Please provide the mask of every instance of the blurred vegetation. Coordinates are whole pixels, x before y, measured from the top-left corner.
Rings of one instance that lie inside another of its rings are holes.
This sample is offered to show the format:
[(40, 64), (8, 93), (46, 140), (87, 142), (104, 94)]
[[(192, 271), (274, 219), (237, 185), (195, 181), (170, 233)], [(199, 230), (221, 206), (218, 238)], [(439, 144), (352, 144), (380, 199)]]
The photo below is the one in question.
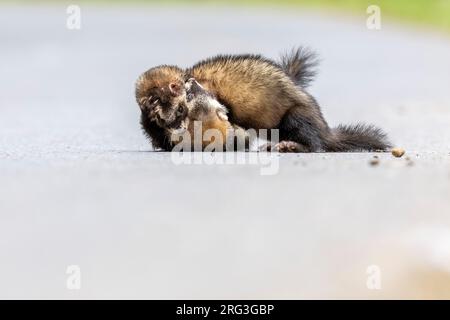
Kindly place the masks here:
[(224, 2), (237, 4), (258, 5), (272, 5), (305, 6), (313, 8), (325, 8), (358, 14), (366, 14), (367, 7), (371, 5), (378, 5), (381, 9), (382, 17), (393, 18), (416, 23), (434, 26), (450, 32), (450, 0), (255, 0), (207, 1), (196, 0), (192, 1), (182, 1), (185, 2), (208, 3), (217, 3)]
[(366, 8), (371, 5), (378, 5), (381, 9), (382, 17), (396, 18), (402, 20), (431, 25), (450, 32), (450, 0), (296, 0), (278, 0), (287, 4), (302, 4), (310, 6), (314, 6), (335, 8), (341, 10), (348, 10), (354, 12), (365, 12)]
[[(305, 7), (325, 9), (357, 14), (366, 14), (366, 10), (369, 5), (378, 5), (381, 9), (382, 17), (390, 18), (437, 27), (450, 33), (450, 0), (133, 0), (129, 1), (125, 0), (96, 0), (92, 1), (82, 0), (68, 2), (72, 3), (77, 3), (81, 2), (90, 3), (117, 4), (125, 4), (138, 3), (142, 4), (175, 5), (179, 4), (192, 5), (226, 5), (231, 4), (235, 5), (258, 6), (282, 6)], [(40, 3), (34, 0), (15, 0), (14, 2)], [(10, 1), (4, 1), (0, 0), (0, 2), (12, 2)], [(41, 2), (50, 2), (51, 1), (40, 1)], [(54, 2), (64, 2), (55, 0)]]

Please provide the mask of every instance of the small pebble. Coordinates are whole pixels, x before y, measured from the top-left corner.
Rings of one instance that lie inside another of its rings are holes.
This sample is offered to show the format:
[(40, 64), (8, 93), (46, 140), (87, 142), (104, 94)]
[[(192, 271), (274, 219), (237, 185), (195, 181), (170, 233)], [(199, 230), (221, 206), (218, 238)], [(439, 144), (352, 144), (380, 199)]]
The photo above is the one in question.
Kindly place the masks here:
[(375, 166), (379, 165), (380, 162), (378, 158), (374, 158), (370, 160), (369, 163), (371, 166)]
[(401, 157), (405, 154), (405, 150), (401, 148), (393, 148), (391, 151), (392, 155), (399, 158), (400, 157)]

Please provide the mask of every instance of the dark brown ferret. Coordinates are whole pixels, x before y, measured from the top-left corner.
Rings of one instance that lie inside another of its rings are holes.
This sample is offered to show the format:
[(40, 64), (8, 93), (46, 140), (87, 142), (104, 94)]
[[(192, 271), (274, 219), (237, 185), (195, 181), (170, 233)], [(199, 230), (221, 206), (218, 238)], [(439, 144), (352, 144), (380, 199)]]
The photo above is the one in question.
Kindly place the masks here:
[(382, 150), (390, 147), (385, 135), (380, 129), (368, 125), (340, 126), (331, 130), (323, 117), (319, 106), (315, 100), (305, 89), (315, 73), (310, 69), (315, 65), (314, 55), (302, 49), (298, 49), (283, 57), (280, 64), (257, 55), (222, 55), (204, 60), (185, 70), (177, 67), (164, 65), (149, 69), (139, 77), (136, 83), (136, 99), (141, 109), (141, 125), (155, 148), (172, 151), (173, 145), (170, 138), (170, 130), (179, 127), (182, 121), (188, 115), (185, 84), (188, 79), (194, 78), (222, 104), (229, 110), (228, 116), (230, 122), (246, 129), (279, 129), (279, 140), (293, 141), (302, 147), (297, 149), (304, 152), (333, 151)]

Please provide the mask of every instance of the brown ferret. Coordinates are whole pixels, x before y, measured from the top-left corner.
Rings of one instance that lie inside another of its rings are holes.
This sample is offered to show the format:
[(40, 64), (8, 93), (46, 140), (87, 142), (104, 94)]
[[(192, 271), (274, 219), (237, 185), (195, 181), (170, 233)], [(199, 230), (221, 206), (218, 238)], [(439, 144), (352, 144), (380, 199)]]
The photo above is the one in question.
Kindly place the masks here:
[(336, 152), (340, 151), (385, 150), (390, 146), (385, 134), (379, 129), (370, 125), (359, 124), (352, 126), (341, 126), (331, 129), (326, 122), (316, 101), (305, 89), (314, 76), (312, 69), (316, 64), (315, 56), (310, 52), (300, 48), (283, 57), (280, 64), (258, 55), (221, 55), (204, 60), (185, 70), (178, 67), (165, 65), (152, 68), (142, 74), (136, 82), (136, 99), (141, 109), (141, 124), (143, 129), (155, 148), (171, 151), (174, 145), (170, 138), (170, 129), (179, 128), (182, 120), (186, 118), (188, 112), (185, 83), (189, 78), (194, 78), (223, 105), (228, 109), (229, 122), (247, 129), (279, 129), (279, 140), (295, 143), (300, 148), (289, 148), (285, 151), (317, 152), (322, 151)]
[[(227, 108), (218, 102), (216, 98), (211, 93), (206, 90), (192, 77), (185, 84), (187, 96), (186, 97), (187, 115), (181, 122), (178, 128), (171, 127), (167, 129), (173, 144), (183, 143), (180, 145), (183, 151), (202, 151), (206, 150), (213, 151), (225, 151), (229, 150), (238, 151), (248, 149), (256, 135), (249, 132), (240, 127), (229, 122)], [(180, 150), (181, 148), (173, 149)]]

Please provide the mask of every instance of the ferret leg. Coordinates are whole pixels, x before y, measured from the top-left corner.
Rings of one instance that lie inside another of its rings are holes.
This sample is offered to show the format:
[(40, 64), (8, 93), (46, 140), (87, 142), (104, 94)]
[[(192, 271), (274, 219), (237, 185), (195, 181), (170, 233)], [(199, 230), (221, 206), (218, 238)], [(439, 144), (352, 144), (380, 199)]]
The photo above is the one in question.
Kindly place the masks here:
[(300, 107), (295, 107), (288, 111), (283, 117), (279, 126), (279, 137), (282, 142), (285, 141), (296, 142), (304, 147), (302, 152), (317, 152), (323, 150), (325, 139), (329, 133), (329, 129), (319, 110), (309, 110), (305, 107), (299, 106)]

